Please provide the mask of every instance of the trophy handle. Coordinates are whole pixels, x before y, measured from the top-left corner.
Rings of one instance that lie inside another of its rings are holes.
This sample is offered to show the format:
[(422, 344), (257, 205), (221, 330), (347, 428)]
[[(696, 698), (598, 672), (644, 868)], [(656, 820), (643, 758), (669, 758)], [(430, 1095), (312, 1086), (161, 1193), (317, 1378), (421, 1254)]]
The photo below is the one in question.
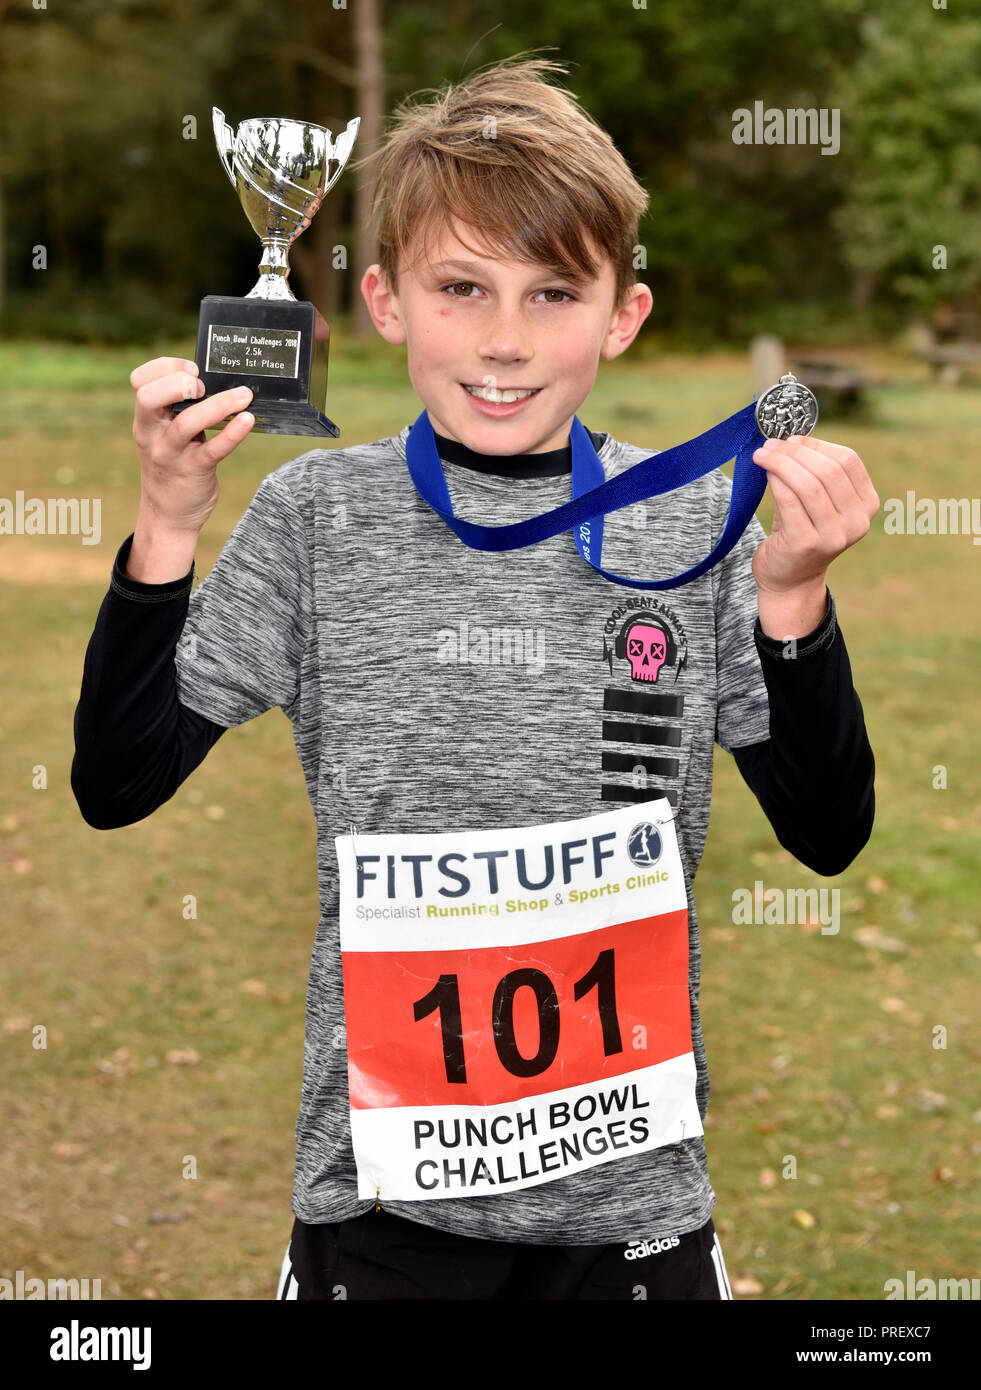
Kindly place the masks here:
[(337, 138), (334, 142), (329, 157), (338, 161), (338, 166), (334, 174), (324, 186), (324, 196), (328, 192), (342, 172), (349, 158), (360, 124), (360, 117), (355, 117), (349, 121), (345, 130)]
[(212, 112), (214, 136), (221, 163), (233, 187), (237, 187), (232, 161), (234, 149), (234, 130), (225, 122), (224, 114), (219, 108), (213, 107)]

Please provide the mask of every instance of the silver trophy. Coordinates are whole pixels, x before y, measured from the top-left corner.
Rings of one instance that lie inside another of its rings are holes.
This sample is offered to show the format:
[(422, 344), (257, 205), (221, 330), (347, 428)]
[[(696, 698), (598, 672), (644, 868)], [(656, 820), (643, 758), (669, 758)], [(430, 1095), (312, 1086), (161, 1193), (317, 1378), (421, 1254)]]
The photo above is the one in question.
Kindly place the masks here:
[[(220, 160), (262, 245), (258, 280), (246, 297), (209, 296), (201, 301), (196, 360), (208, 396), (238, 385), (249, 385), (254, 395), (248, 409), (255, 416), (257, 432), (338, 436), (341, 430), (321, 412), (326, 401), (328, 342), (315, 336), (316, 309), (310, 301), (297, 301), (288, 284), (290, 246), (309, 224), (349, 158), (361, 122), (357, 116), (335, 140), (325, 127), (292, 119), (256, 118), (243, 121), (234, 132), (216, 106), (211, 113)], [(176, 404), (175, 412), (198, 402), (189, 401)]]

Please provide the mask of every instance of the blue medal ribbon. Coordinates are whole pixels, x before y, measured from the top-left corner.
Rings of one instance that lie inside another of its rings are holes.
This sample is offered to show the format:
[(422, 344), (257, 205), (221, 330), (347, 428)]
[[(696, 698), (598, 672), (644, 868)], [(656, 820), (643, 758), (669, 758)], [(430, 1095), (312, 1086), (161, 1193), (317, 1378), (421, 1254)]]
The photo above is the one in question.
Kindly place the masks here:
[[(497, 551), (524, 548), (573, 528), (576, 547), (583, 559), (608, 581), (638, 589), (672, 589), (694, 581), (722, 560), (737, 542), (761, 501), (767, 483), (767, 472), (753, 461), (752, 454), (765, 440), (756, 423), (753, 403), (695, 438), (645, 459), (608, 481), (588, 432), (575, 415), (571, 428), (573, 500), (537, 517), (511, 524), (488, 527), (455, 517), (431, 424), (424, 408), (405, 439), (408, 471), (421, 497), (470, 549)], [(736, 457), (728, 517), (719, 541), (702, 561), (673, 578), (658, 580), (633, 580), (601, 568), (604, 515), (679, 488)]]

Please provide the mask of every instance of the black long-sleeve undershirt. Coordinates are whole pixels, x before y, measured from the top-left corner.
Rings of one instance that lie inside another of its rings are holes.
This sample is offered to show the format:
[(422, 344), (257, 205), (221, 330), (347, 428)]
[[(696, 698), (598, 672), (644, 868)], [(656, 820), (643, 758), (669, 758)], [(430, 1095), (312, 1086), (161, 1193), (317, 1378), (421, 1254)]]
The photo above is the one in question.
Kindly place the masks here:
[[(74, 716), (75, 751), (70, 783), (84, 820), (96, 829), (109, 830), (139, 821), (168, 801), (226, 729), (179, 702), (174, 657), (187, 613), (194, 572), (164, 584), (143, 584), (125, 573), (133, 535), (128, 536), (116, 554), (111, 580), (86, 651), (80, 697)], [(830, 592), (825, 615), (815, 631), (798, 640), (795, 658), (785, 660), (783, 644), (764, 635), (757, 619), (754, 633), (769, 701), (770, 738), (732, 751), (740, 773), (762, 806), (780, 844), (815, 871), (826, 876), (843, 872), (868, 841), (874, 817), (874, 759)]]

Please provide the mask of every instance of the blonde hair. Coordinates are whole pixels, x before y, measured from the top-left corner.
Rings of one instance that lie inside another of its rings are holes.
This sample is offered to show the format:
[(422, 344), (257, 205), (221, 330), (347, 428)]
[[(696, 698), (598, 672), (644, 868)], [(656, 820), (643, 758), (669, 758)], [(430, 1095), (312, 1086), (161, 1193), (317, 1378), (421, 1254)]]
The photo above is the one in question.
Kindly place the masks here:
[[(421, 89), (395, 107), (393, 122), (377, 151), (352, 165), (355, 169), (379, 161), (370, 214), (378, 222), (379, 264), (396, 292), (399, 261), (412, 241), (448, 228), (450, 216), (478, 230), (492, 250), (511, 260), (540, 263), (576, 284), (597, 276), (602, 266), (590, 252), (586, 233), (611, 260), (616, 276), (615, 307), (621, 308), (635, 279), (633, 260), (640, 220), (649, 200), (607, 132), (582, 109), (574, 95), (546, 80), (549, 73), (566, 73), (566, 68), (551, 59), (516, 57), (478, 70), (459, 83)], [(436, 93), (431, 101), (415, 100), (426, 93)]]

